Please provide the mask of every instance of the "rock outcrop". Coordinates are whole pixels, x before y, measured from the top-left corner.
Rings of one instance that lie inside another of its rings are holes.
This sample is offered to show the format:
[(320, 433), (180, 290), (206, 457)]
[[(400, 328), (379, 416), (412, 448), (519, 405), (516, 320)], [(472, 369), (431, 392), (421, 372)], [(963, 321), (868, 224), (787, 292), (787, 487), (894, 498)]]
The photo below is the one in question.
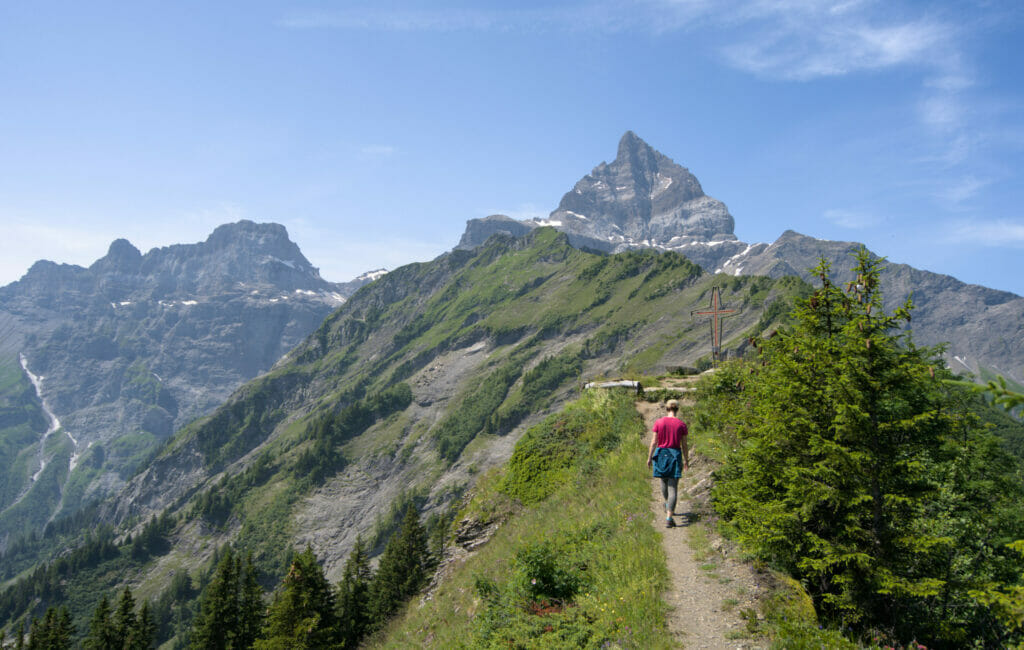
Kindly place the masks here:
[[(10, 365), (23, 356), (26, 367), (40, 378), (40, 393), (62, 426), (61, 448), (49, 449), (25, 470), (20, 493), (34, 488), (32, 475), (46, 459), (65, 456), (65, 474), (78, 470), (80, 479), (57, 482), (68, 487), (61, 493), (58, 507), (69, 513), (80, 504), (118, 490), (142, 460), (177, 428), (217, 407), (242, 383), (271, 368), (284, 354), (310, 334), (350, 294), (377, 275), (340, 285), (325, 281), (291, 240), (283, 226), (245, 221), (218, 227), (205, 242), (158, 248), (143, 254), (124, 238), (113, 241), (106, 255), (87, 268), (40, 260), (18, 281), (0, 289), (0, 322), (4, 329), (0, 358)], [(12, 503), (0, 503), (0, 537), (4, 531), (4, 511)], [(41, 511), (33, 520), (44, 523), (54, 513)]]

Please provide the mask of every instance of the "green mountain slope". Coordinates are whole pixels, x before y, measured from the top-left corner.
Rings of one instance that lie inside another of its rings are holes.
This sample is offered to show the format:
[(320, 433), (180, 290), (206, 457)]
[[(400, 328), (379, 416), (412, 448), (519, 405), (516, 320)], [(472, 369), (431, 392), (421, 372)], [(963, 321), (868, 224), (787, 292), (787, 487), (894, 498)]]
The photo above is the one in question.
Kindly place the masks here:
[[(101, 506), (99, 519), (133, 536), (115, 535), (116, 558), (92, 560), (93, 570), (71, 572), (55, 596), (23, 603), (0, 601), (0, 620), (9, 620), (62, 599), (75, 603), (75, 623), (84, 630), (96, 584), (132, 583), (138, 598), (156, 599), (171, 586), (186, 594), (178, 579), (184, 572), (196, 579), (220, 545), (230, 542), (243, 552), (251, 551), (266, 586), (276, 583), (293, 550), (309, 545), (324, 563), (328, 579), (336, 581), (358, 534), (380, 550), (404, 509), (399, 504), (413, 502), (425, 513), (444, 514), (483, 471), (508, 459), (522, 431), (559, 407), (585, 379), (659, 372), (696, 364), (709, 353), (707, 321), (691, 319), (690, 311), (707, 307), (712, 286), (720, 283), (724, 302), (739, 313), (725, 321), (725, 349), (743, 348), (747, 337), (772, 327), (793, 295), (806, 289), (798, 279), (710, 276), (678, 254), (647, 251), (606, 256), (573, 249), (561, 233), (540, 228), (524, 238), (497, 237), (475, 251), (455, 251), (431, 262), (402, 267), (359, 291), (270, 372), (241, 388), (216, 413), (181, 430), (116, 499)], [(81, 543), (81, 529), (54, 525), (40, 550)]]
[(644, 467), (646, 434), (631, 396), (624, 391), (589, 391), (524, 434), (510, 463), (489, 473), (475, 486), (473, 497), (460, 514), (460, 530), (503, 522), (491, 538), (471, 556), (457, 544), (450, 553), (444, 581), (435, 587), (430, 598), (411, 606), (366, 645), (373, 648), (608, 647), (670, 648), (674, 642), (665, 625), (666, 607), (661, 595), (670, 585), (659, 535), (650, 524), (650, 482)]

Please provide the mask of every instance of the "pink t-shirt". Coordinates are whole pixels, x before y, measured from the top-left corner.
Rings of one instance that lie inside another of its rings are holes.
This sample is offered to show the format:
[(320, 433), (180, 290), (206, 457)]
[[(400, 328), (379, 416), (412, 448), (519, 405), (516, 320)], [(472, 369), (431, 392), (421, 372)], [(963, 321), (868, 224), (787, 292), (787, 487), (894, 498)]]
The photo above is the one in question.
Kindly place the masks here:
[(681, 439), (689, 434), (686, 423), (676, 417), (670, 416), (664, 416), (655, 422), (652, 429), (657, 435), (657, 447), (681, 449)]

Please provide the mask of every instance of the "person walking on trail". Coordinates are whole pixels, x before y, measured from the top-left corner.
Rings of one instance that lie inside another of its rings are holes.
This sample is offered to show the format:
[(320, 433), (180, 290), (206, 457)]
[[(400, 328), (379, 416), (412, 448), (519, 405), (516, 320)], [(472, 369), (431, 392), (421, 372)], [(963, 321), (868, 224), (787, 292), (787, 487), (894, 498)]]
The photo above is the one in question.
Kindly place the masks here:
[(678, 403), (674, 398), (666, 402), (667, 415), (658, 419), (653, 426), (647, 462), (647, 467), (653, 467), (653, 477), (661, 479), (662, 495), (665, 500), (666, 518), (666, 527), (670, 528), (675, 526), (673, 516), (677, 498), (678, 481), (684, 469), (689, 470), (687, 437), (688, 431), (686, 423), (677, 417)]

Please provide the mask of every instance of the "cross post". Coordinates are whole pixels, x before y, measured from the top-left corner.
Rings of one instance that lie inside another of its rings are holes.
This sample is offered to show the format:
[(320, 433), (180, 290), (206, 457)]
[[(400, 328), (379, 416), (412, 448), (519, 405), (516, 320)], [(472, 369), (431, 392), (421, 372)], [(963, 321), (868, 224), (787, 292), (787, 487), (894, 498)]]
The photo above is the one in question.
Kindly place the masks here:
[(737, 310), (723, 309), (721, 303), (719, 286), (712, 286), (711, 303), (708, 310), (699, 310), (691, 311), (691, 319), (694, 315), (701, 316), (710, 316), (710, 320), (712, 337), (712, 357), (713, 363), (717, 363), (720, 359), (722, 332), (722, 319), (737, 312)]

